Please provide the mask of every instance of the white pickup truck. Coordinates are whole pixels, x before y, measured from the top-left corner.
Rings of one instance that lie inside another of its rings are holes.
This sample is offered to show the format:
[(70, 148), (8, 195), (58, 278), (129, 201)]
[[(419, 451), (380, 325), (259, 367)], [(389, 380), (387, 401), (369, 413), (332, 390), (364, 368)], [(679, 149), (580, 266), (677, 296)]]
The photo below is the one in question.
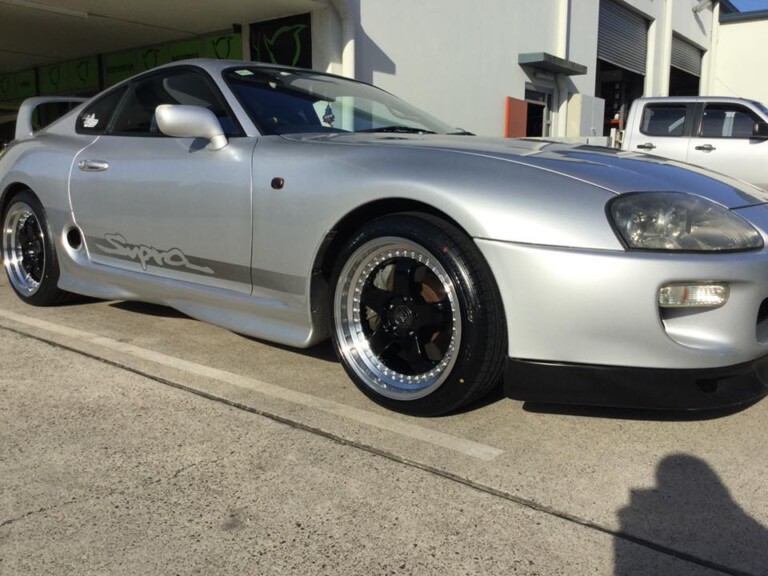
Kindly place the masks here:
[(635, 99), (629, 113), (622, 143), (622, 149), (647, 153), (700, 166), (744, 180), (768, 191), (768, 108), (759, 102), (737, 98), (717, 97), (658, 97)]

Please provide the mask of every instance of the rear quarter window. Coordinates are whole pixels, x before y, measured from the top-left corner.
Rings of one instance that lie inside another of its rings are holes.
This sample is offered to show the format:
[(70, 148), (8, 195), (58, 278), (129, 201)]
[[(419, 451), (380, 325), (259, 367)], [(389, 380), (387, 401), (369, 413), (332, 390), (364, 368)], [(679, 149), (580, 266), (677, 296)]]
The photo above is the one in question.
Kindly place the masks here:
[(78, 117), (76, 125), (76, 132), (84, 134), (104, 134), (117, 106), (125, 92), (125, 88), (121, 88), (105, 95), (84, 109)]

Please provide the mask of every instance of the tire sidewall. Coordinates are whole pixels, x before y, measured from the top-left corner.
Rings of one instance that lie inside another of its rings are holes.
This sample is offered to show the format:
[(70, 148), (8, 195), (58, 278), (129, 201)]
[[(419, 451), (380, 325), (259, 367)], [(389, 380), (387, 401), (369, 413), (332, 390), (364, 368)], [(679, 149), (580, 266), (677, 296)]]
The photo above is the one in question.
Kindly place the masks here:
[[(53, 241), (53, 236), (43, 206), (34, 194), (28, 189), (15, 194), (6, 204), (2, 216), (2, 220), (5, 226), (7, 214), (15, 204), (22, 203), (29, 207), (33, 213), (43, 233), (43, 250), (45, 260), (43, 274), (38, 289), (32, 294), (26, 294), (19, 291), (9, 277), (9, 284), (17, 295), (24, 301), (33, 305), (49, 305), (59, 299), (62, 293), (57, 286), (59, 277), (59, 268)], [(3, 253), (5, 254), (6, 248), (3, 244)]]
[[(361, 391), (374, 401), (390, 409), (414, 415), (426, 416), (444, 414), (455, 410), (466, 402), (477, 385), (476, 379), (482, 371), (478, 363), (482, 361), (480, 351), (487, 341), (486, 307), (482, 304), (485, 299), (476, 276), (485, 274), (487, 270), (478, 270), (466, 242), (472, 242), (457, 229), (433, 218), (428, 219), (421, 215), (402, 214), (377, 219), (361, 228), (351, 239), (337, 260), (332, 277), (330, 297), (334, 328), (332, 334), (335, 349), (347, 373)], [(451, 372), (438, 388), (426, 396), (411, 400), (401, 400), (385, 397), (363, 382), (351, 367), (344, 361), (335, 325), (340, 321), (336, 316), (335, 305), (341, 272), (349, 258), (362, 246), (373, 239), (386, 236), (397, 237), (417, 243), (429, 252), (446, 270), (454, 287), (459, 305), (462, 325), (456, 361)], [(465, 242), (456, 242), (457, 237), (467, 238)]]

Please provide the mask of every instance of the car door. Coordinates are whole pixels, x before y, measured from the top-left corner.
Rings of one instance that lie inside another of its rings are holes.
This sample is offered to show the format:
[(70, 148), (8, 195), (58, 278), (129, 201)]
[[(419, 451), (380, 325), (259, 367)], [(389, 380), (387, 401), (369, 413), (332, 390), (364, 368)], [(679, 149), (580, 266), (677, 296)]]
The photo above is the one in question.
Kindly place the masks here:
[(701, 118), (701, 122), (690, 141), (687, 159), (688, 162), (747, 181), (768, 190), (768, 170), (764, 167), (768, 160), (768, 140), (753, 137), (755, 124), (762, 120), (755, 112), (743, 105), (735, 103), (706, 103)]
[(692, 123), (693, 109), (687, 102), (667, 103), (652, 103), (645, 104), (642, 111), (638, 135), (634, 135), (631, 147), (632, 151), (642, 152), (680, 161), (685, 161), (688, 148), (688, 137)]
[[(83, 233), (89, 257), (95, 263), (148, 275), (153, 278), (177, 280), (249, 293), (251, 289), (250, 267), (252, 228), (251, 193), (251, 158), (256, 139), (240, 137), (238, 126), (214, 84), (202, 71), (189, 67), (179, 67), (140, 77), (120, 92), (104, 97), (120, 101), (113, 110), (103, 100), (86, 109), (78, 119), (78, 131), (98, 130), (100, 122), (105, 133), (77, 155), (71, 175), (70, 197), (74, 218)], [(208, 150), (203, 139), (166, 137), (157, 128), (154, 112), (158, 104), (182, 104), (204, 106), (215, 112), (230, 139), (222, 150)]]

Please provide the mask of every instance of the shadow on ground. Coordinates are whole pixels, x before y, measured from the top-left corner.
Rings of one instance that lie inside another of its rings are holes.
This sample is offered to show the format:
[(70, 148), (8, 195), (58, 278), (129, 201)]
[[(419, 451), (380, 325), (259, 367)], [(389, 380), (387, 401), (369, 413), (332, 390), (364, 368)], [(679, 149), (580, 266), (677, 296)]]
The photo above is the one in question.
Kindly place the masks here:
[[(756, 402), (722, 409), (691, 411), (669, 410), (671, 411), (597, 407), (570, 405), (548, 404), (524, 402), (523, 409), (531, 413), (610, 419), (654, 421), (701, 421), (726, 417), (744, 410)], [(251, 336), (241, 335), (243, 338), (298, 355), (338, 365), (339, 361), (331, 341), (327, 340), (307, 349), (294, 348)], [(117, 301), (109, 304), (110, 307), (134, 313), (165, 318), (185, 318), (194, 319), (175, 309), (161, 305), (132, 301)], [(500, 383), (486, 396), (448, 415), (468, 413), (496, 403), (505, 399), (503, 388)], [(99, 300), (83, 298), (79, 303), (91, 303)]]
[(659, 464), (656, 471), (656, 484), (653, 488), (631, 490), (628, 505), (617, 512), (622, 536), (614, 538), (615, 576), (659, 574), (658, 564), (646, 565), (651, 561), (658, 562), (636, 545), (641, 542), (684, 561), (727, 574), (768, 574), (768, 529), (745, 512), (735, 501), (715, 471), (704, 460), (685, 454), (675, 454), (665, 457)]

